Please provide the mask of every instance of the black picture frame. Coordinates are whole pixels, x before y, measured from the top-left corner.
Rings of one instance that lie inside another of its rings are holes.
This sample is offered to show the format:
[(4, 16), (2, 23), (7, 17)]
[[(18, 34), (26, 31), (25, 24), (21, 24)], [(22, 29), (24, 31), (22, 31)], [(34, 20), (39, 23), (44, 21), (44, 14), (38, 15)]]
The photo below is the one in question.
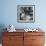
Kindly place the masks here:
[(34, 23), (35, 21), (35, 5), (17, 5), (17, 22), (20, 23)]

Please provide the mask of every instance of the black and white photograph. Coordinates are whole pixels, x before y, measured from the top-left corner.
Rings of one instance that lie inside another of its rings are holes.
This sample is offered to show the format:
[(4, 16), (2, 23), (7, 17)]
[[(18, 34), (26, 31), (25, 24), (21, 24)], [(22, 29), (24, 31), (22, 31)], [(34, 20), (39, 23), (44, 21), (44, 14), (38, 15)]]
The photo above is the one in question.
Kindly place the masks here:
[(32, 23), (35, 22), (35, 5), (17, 5), (17, 22), (20, 23), (18, 22), (27, 23), (25, 22), (30, 23), (28, 22)]

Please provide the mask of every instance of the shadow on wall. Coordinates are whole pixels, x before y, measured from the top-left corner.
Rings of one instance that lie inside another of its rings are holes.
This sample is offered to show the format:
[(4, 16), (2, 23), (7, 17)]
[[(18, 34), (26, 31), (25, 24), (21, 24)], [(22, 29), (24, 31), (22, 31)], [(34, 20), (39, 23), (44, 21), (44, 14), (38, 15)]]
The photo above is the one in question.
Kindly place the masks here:
[(1, 33), (7, 31), (3, 29), (7, 27), (3, 24), (0, 24), (0, 43), (2, 43), (2, 36), (4, 35)]

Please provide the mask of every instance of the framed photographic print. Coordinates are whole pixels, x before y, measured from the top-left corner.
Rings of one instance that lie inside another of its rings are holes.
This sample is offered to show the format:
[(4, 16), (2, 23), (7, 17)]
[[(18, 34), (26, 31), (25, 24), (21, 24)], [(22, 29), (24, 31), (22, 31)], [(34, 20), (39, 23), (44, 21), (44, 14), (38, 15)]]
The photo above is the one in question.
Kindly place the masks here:
[(35, 22), (35, 5), (17, 5), (17, 22), (20, 23), (20, 22), (25, 23), (31, 23)]

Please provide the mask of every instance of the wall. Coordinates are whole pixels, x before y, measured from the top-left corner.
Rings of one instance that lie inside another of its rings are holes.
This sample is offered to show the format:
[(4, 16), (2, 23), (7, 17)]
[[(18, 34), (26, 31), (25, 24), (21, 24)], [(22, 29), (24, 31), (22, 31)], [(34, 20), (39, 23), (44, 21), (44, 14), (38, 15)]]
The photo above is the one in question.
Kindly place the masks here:
[[(17, 28), (27, 28), (31, 27), (29, 28), (34, 27), (41, 27), (46, 28), (46, 20), (45, 22), (46, 18), (46, 12), (45, 14), (46, 10), (46, 5), (45, 7), (46, 1), (44, 0), (22, 0), (24, 1), (20, 0), (1, 0), (0, 3), (1, 1), (0, 5), (1, 3), (1, 8), (0, 21), (0, 26), (2, 24), (6, 26), (10, 24), (12, 24)], [(31, 5), (35, 4), (33, 5), (35, 5), (35, 23), (17, 23), (17, 5), (21, 4), (20, 5), (22, 4)]]

